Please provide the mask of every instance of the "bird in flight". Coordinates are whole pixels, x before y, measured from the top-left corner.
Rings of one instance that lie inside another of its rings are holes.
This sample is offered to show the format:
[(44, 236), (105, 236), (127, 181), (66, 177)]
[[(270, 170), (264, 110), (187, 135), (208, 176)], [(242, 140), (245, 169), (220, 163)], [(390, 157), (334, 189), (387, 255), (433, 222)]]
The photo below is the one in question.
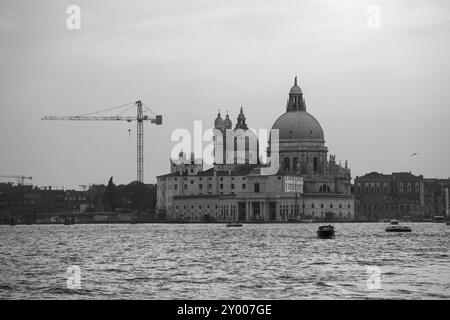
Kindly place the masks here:
[(416, 156), (420, 154), (416, 152), (412, 154), (411, 155), (410, 157)]

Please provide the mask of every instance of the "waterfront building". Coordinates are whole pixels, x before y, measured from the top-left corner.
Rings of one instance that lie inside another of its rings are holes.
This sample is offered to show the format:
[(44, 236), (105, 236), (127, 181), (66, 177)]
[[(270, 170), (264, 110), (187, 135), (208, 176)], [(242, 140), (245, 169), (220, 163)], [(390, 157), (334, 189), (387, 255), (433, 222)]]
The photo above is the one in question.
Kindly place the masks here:
[(450, 185), (450, 179), (436, 179), (426, 178), (424, 179), (425, 195), (425, 208), (424, 215), (427, 219), (431, 219), (435, 216), (445, 216), (447, 220), (450, 220), (450, 199), (449, 195)]
[(425, 204), (425, 194), (424, 179), (422, 175), (417, 176), (407, 172), (401, 172), (389, 174), (384, 174), (376, 172), (372, 172), (360, 177), (355, 177), (355, 194), (356, 216), (358, 219), (370, 221), (377, 221), (381, 219), (399, 219), (403, 218), (410, 219), (422, 219), (424, 214)]
[[(303, 93), (295, 78), (294, 84), (290, 90), (285, 111), (273, 124), (272, 129), (278, 130), (279, 142), (279, 169), (274, 175), (266, 175), (261, 172), (266, 167), (259, 162), (259, 146), (256, 136), (249, 128), (242, 106), (234, 128), (228, 113), (224, 120), (219, 112), (214, 122), (214, 128), (220, 133), (214, 137), (214, 154), (216, 161), (213, 167), (204, 171), (202, 160), (181, 153), (176, 161), (170, 160), (170, 173), (157, 177), (157, 211), (171, 220), (206, 221), (289, 221), (294, 219), (331, 220), (348, 221), (354, 218), (354, 200), (351, 191), (351, 174), (346, 161), (344, 166), (336, 162), (335, 154), (328, 157), (328, 150), (325, 144), (323, 129), (316, 118), (306, 111), (306, 105)], [(229, 134), (233, 135), (233, 140), (226, 139)]]

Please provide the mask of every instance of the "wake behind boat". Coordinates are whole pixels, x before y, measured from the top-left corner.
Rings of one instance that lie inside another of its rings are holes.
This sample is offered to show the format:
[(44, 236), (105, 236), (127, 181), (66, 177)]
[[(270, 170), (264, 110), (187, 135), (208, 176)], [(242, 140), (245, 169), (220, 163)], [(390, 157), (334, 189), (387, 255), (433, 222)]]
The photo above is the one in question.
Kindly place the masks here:
[(386, 227), (386, 232), (410, 232), (412, 231), (410, 227), (406, 226), (394, 225), (396, 226), (390, 226)]

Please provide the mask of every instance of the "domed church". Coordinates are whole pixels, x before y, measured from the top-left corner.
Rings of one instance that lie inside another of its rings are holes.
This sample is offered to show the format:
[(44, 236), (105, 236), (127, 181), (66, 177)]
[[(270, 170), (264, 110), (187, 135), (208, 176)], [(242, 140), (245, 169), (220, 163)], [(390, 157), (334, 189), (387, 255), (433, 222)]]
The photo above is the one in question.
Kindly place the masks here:
[(278, 170), (272, 174), (262, 173), (269, 166), (260, 163), (258, 141), (256, 135), (250, 130), (242, 106), (238, 115), (235, 127), (227, 113), (224, 121), (219, 111), (214, 123), (215, 134), (214, 141), (215, 164), (211, 169), (203, 170), (203, 161), (181, 154), (182, 161), (170, 161), (171, 173), (157, 177), (157, 212), (172, 221), (213, 222), (238, 221), (253, 222), (295, 222), (324, 221), (348, 221), (354, 218), (354, 200), (351, 191), (351, 174), (346, 161), (344, 166), (337, 164), (334, 154), (328, 157), (328, 150), (325, 145), (324, 132), (318, 120), (307, 111), (305, 99), (295, 76), (294, 85), (290, 89), (285, 112), (273, 123), (272, 130), (278, 130), (278, 157), (273, 157), (270, 138), (268, 152), (270, 157), (279, 161)]
[(278, 118), (271, 128), (279, 131), (279, 144), (280, 174), (294, 174), (303, 176), (305, 193), (328, 193), (351, 194), (351, 175), (346, 162), (344, 167), (335, 163), (335, 155), (330, 155), (329, 161), (327, 158), (328, 149), (325, 145), (323, 129), (317, 119), (306, 111), (306, 106), (302, 91), (297, 82), (297, 77), (295, 77), (294, 85), (290, 90), (285, 113)]

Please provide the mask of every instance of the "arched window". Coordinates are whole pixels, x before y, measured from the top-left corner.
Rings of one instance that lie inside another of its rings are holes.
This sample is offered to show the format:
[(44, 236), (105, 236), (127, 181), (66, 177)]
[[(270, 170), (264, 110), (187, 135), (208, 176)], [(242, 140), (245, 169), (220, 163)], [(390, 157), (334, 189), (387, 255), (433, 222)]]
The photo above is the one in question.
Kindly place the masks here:
[(298, 172), (298, 157), (294, 157), (293, 162), (293, 170), (294, 172)]
[(318, 159), (319, 158), (315, 157), (313, 159), (313, 169), (314, 173), (317, 173), (318, 169)]
[(331, 190), (329, 186), (325, 184), (324, 183), (321, 187), (320, 185), (319, 192), (323, 193), (328, 192), (328, 193), (332, 191)]
[(286, 171), (290, 171), (290, 160), (287, 156), (284, 160), (284, 170)]

